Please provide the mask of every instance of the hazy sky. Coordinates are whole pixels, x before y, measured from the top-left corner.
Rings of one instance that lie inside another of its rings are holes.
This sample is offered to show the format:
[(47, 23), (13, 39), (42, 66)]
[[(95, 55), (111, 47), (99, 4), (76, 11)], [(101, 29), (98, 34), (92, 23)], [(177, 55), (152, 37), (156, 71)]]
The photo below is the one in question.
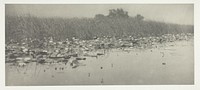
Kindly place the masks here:
[(33, 5), (29, 4), (23, 5), (24, 4), (19, 4), (17, 5), (14, 4), (10, 5), (6, 5), (6, 15), (15, 15), (30, 14), (35, 16), (44, 17), (55, 17), (53, 16), (60, 17), (64, 17), (68, 18), (75, 17), (94, 17), (96, 13), (97, 14), (102, 14), (106, 15), (110, 12), (107, 11), (110, 9), (122, 8), (127, 11), (129, 12), (129, 16), (135, 16), (136, 14), (140, 14), (144, 16), (146, 19), (159, 21), (166, 22), (174, 23), (179, 24), (188, 24), (193, 25), (194, 20), (194, 8), (192, 4), (145, 4), (110, 4), (103, 5), (99, 4), (88, 4), (90, 5), (84, 4), (85, 5), (81, 4), (56, 4), (57, 5), (51, 4), (47, 5), (43, 4), (37, 4)]

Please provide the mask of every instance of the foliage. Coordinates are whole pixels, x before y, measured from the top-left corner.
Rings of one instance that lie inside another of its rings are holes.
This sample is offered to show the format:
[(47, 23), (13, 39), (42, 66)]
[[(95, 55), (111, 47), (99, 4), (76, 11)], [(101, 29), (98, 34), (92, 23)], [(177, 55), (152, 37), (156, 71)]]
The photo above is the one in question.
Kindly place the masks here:
[[(135, 37), (144, 36), (158, 36), (164, 34), (191, 33), (193, 33), (193, 29), (194, 27), (190, 25), (182, 25), (165, 23), (161, 22), (149, 21), (145, 21), (143, 16), (139, 15), (135, 16), (137, 17), (121, 18), (108, 18), (110, 17), (103, 18), (69, 18), (71, 19), (54, 17), (50, 18), (45, 18), (30, 16), (6, 16), (5, 26), (6, 30), (6, 41), (8, 41), (12, 39), (19, 41), (25, 38), (45, 39), (43, 38), (46, 37), (52, 37), (57, 40), (65, 40), (66, 38), (70, 39), (74, 37), (82, 39), (91, 39), (94, 37), (113, 36), (117, 37), (130, 36), (130, 35)], [(99, 15), (100, 17), (102, 16), (103, 17), (103, 15)]]

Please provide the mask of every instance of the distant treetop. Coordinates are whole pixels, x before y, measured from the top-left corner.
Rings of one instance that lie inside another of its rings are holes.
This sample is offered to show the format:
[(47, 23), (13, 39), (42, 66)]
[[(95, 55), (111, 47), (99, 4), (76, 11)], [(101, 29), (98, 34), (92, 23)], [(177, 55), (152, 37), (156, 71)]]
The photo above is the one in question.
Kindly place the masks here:
[[(129, 16), (127, 11), (126, 11), (121, 8), (116, 8), (118, 9), (111, 9), (109, 10), (109, 14), (107, 16), (102, 14), (96, 14), (95, 17), (96, 18), (100, 19), (105, 18), (127, 18), (131, 17)], [(144, 20), (144, 17), (142, 15), (138, 14), (134, 17), (134, 18), (139, 21)]]
[(120, 9), (118, 8), (116, 9), (110, 9), (109, 11), (109, 15), (106, 16), (102, 14), (97, 14), (96, 13), (95, 18), (103, 18), (107, 17), (112, 18), (128, 18), (129, 16), (127, 11), (124, 11), (121, 7)]
[(128, 17), (128, 12), (123, 10), (124, 9), (119, 8), (121, 9), (118, 8), (116, 9), (110, 9), (109, 11), (109, 15), (106, 17), (119, 17), (128, 18), (129, 16)]

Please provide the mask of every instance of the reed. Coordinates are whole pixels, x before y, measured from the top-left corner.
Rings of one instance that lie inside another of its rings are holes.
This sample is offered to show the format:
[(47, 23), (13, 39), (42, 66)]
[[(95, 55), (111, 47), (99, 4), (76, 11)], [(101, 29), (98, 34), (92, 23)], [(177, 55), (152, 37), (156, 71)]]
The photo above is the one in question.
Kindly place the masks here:
[(107, 18), (109, 17), (103, 18), (61, 18), (57, 17), (45, 18), (33, 16), (27, 15), (29, 16), (6, 16), (5, 25), (6, 42), (12, 39), (19, 41), (25, 38), (44, 39), (44, 37), (52, 37), (56, 40), (65, 40), (66, 38), (70, 39), (74, 37), (87, 40), (87, 39), (91, 39), (94, 37), (112, 36), (118, 37), (129, 36), (138, 37), (153, 36), (157, 36), (165, 34), (169, 34), (188, 33), (193, 33), (194, 31), (194, 26), (190, 25), (182, 25), (159, 22), (153, 21), (139, 20), (132, 17), (126, 18)]

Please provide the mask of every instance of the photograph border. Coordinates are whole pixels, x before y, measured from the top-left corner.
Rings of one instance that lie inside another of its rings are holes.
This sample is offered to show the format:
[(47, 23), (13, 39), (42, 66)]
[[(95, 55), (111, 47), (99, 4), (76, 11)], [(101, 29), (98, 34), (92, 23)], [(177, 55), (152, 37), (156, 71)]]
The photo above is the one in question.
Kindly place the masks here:
[[(133, 0), (135, 1), (129, 0), (109, 0), (111, 1), (105, 0), (98, 0), (94, 1), (90, 0), (84, 0), (84, 2), (79, 0), (31, 0), (4, 0), (0, 2), (0, 9), (1, 13), (0, 22), (1, 25), (0, 28), (2, 31), (0, 35), (1, 48), (0, 49), (1, 53), (0, 58), (1, 56), (0, 65), (0, 90), (13, 90), (11, 89), (18, 90), (24, 90), (31, 89), (29, 90), (42, 89), (54, 90), (55, 89), (64, 90), (68, 89), (77, 90), (81, 89), (82, 90), (89, 90), (98, 89), (96, 90), (104, 89), (108, 90), (109, 89), (122, 90), (120, 89), (127, 90), (125, 89), (148, 90), (156, 90), (154, 89), (163, 90), (169, 90), (173, 89), (178, 90), (196, 90), (200, 89), (200, 77), (199, 79), (200, 73), (199, 71), (200, 65), (200, 55), (198, 55), (200, 48), (199, 49), (200, 43), (200, 24), (199, 26), (200, 21), (198, 20), (200, 20), (199, 15), (200, 17), (200, 1), (196, 0)], [(5, 86), (5, 4), (194, 4), (194, 59), (194, 71), (195, 75), (194, 80), (194, 85), (92, 85), (72, 86)]]

